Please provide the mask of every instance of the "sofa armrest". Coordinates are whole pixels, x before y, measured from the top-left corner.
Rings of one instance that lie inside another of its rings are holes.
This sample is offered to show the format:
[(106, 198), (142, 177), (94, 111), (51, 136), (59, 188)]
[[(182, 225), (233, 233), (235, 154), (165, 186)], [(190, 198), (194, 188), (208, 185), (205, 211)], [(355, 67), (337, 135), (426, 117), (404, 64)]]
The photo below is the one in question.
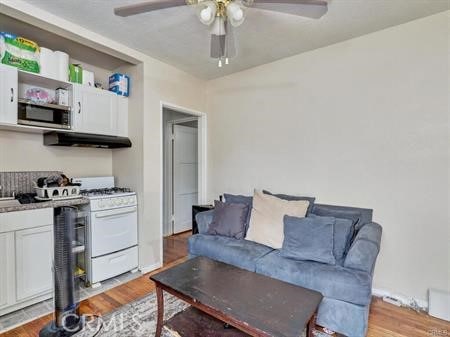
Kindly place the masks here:
[(382, 233), (382, 228), (378, 223), (370, 222), (360, 228), (348, 252), (344, 262), (344, 267), (368, 272), (368, 273), (372, 274), (380, 248), (381, 237)]
[(199, 234), (206, 234), (208, 230), (209, 226), (212, 222), (214, 213), (214, 209), (202, 212), (196, 214), (196, 219), (198, 227)]

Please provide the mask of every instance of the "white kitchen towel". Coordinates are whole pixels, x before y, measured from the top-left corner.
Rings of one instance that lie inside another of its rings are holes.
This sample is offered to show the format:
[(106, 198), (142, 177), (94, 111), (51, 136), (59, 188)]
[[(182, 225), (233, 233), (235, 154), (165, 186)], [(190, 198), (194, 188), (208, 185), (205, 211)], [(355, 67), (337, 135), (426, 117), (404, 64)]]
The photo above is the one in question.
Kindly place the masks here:
[(69, 73), (69, 55), (66, 53), (60, 51), (56, 51), (54, 52), (57, 66), (57, 79), (63, 81), (68, 81)]
[(43, 76), (51, 78), (57, 78), (57, 72), (58, 70), (55, 53), (51, 50), (47, 48), (41, 46), (40, 51), (40, 74)]

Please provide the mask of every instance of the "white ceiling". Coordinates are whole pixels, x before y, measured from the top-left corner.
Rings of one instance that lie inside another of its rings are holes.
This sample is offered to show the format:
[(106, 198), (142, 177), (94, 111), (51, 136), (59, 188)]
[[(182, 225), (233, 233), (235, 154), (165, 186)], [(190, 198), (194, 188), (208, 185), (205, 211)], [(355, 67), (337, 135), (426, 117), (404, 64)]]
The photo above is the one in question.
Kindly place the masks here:
[(210, 39), (207, 28), (199, 22), (193, 9), (186, 6), (158, 11), (125, 18), (114, 16), (112, 8), (127, 4), (140, 2), (137, 0), (24, 0), (34, 5), (59, 16), (179, 68), (200, 78), (211, 79), (314, 49), (349, 39), (440, 12), (449, 9), (449, 0), (331, 0), (328, 13), (319, 20), (308, 19), (291, 15), (252, 9), (248, 10), (246, 21), (235, 30), (238, 53), (237, 57), (231, 60), (231, 65), (218, 69), (216, 61), (209, 58), (209, 43)]

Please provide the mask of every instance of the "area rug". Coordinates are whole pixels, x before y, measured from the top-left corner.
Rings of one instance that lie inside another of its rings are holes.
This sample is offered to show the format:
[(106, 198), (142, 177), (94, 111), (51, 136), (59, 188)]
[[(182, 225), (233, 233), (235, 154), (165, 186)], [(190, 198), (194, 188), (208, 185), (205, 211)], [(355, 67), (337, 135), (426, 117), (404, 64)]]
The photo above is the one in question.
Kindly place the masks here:
[[(95, 335), (97, 337), (133, 337), (154, 336), (156, 328), (157, 310), (156, 294), (154, 292), (145, 297), (130, 303), (98, 319), (91, 319), (84, 330), (74, 335), (77, 337), (91, 337)], [(165, 321), (184, 310), (190, 307), (188, 304), (169, 294), (165, 293), (164, 296), (165, 304), (164, 302)], [(178, 333), (165, 325), (163, 329), (162, 337), (181, 337)], [(315, 337), (327, 337), (328, 335), (316, 332)], [(306, 337), (304, 331), (299, 337)]]

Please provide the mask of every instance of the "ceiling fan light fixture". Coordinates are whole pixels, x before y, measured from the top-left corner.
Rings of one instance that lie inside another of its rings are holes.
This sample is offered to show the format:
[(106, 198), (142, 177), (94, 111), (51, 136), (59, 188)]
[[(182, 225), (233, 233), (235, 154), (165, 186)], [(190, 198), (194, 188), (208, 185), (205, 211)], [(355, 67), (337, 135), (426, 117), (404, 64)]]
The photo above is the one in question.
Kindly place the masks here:
[(227, 15), (229, 20), (232, 25), (236, 27), (240, 25), (244, 22), (245, 17), (243, 9), (237, 2), (232, 2), (227, 5)]
[(213, 1), (204, 1), (200, 3), (198, 7), (197, 12), (200, 22), (206, 25), (211, 25), (214, 21), (216, 16), (217, 8), (216, 3)]
[(225, 20), (222, 16), (217, 16), (211, 26), (211, 31), (210, 31), (212, 35), (221, 36), (226, 35)]

